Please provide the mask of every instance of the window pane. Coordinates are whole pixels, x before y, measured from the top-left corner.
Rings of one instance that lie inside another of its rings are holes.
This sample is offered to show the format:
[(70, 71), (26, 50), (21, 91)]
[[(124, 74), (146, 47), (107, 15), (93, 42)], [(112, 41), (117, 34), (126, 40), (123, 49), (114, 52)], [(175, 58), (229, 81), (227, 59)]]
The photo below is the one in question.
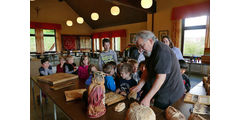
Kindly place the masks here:
[(94, 50), (95, 52), (97, 47), (97, 43), (96, 39), (93, 39), (94, 44), (93, 48), (94, 46)]
[(197, 17), (187, 18), (185, 20), (185, 27), (192, 26), (206, 25), (207, 21), (207, 16), (199, 16), (201, 17)]
[(80, 39), (80, 48), (84, 49), (86, 45), (85, 44), (85, 40), (82, 36)]
[(44, 36), (45, 35), (55, 35), (55, 30), (45, 29), (43, 31)]
[(183, 55), (186, 56), (202, 56), (204, 53), (205, 37), (206, 29), (200, 29), (196, 30), (185, 30), (184, 33), (184, 46)]
[(97, 45), (96, 43), (97, 49), (98, 50), (100, 50), (99, 44), (100, 46), (99, 42), (99, 38), (97, 38), (96, 41)]
[(35, 36), (30, 36), (30, 52), (36, 52), (36, 45)]
[(35, 29), (30, 29), (30, 34), (35, 34)]
[(55, 42), (55, 37), (44, 37), (44, 51), (56, 51)]
[(115, 37), (115, 43), (116, 51), (120, 51), (120, 37)]
[(86, 48), (91, 48), (91, 47), (90, 44), (91, 46), (90, 42), (91, 42), (89, 38), (86, 37)]
[(112, 50), (115, 50), (115, 38), (112, 38)]

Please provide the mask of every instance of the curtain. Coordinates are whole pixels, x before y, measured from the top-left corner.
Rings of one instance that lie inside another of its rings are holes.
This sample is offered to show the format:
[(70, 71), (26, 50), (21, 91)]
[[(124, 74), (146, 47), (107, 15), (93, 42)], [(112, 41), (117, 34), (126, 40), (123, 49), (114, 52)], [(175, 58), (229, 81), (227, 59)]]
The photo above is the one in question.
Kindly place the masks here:
[(208, 15), (207, 19), (206, 30), (205, 46), (205, 48), (210, 48), (210, 18)]
[(116, 31), (112, 31), (100, 32), (91, 34), (93, 35), (93, 38), (104, 38), (109, 37), (107, 38), (118, 37), (126, 37), (126, 30), (114, 30)]
[(173, 20), (177, 20), (189, 17), (195, 17), (203, 15), (209, 15), (210, 13), (210, 1), (205, 1), (207, 2), (200, 3), (184, 6), (177, 7), (173, 8), (171, 18)]
[(30, 28), (39, 29), (61, 29), (61, 24), (46, 23), (35, 22), (30, 22)]
[(62, 46), (61, 33), (61, 29), (56, 29), (56, 43), (57, 49), (56, 50), (59, 54), (62, 50)]
[(67, 50), (75, 50), (76, 48), (75, 41), (76, 43), (76, 36), (62, 36), (63, 44), (64, 49)]
[(179, 41), (180, 43), (181, 30), (180, 32), (181, 28), (181, 20), (172, 20), (172, 29), (171, 38), (173, 42), (175, 47), (180, 48)]
[(37, 53), (39, 53), (43, 54), (44, 50), (43, 36), (43, 31), (39, 29), (35, 29), (36, 33), (35, 31), (36, 43)]

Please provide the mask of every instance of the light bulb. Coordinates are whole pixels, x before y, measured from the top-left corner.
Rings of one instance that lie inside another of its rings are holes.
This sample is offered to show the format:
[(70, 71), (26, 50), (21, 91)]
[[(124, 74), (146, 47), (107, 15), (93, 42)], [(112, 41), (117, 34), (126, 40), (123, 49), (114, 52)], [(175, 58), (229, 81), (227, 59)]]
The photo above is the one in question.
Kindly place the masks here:
[(91, 14), (91, 16), (92, 20), (96, 21), (97, 19), (98, 21), (99, 17), (98, 13), (95, 12)]
[(77, 19), (77, 23), (81, 24), (85, 21), (84, 20), (82, 17), (78, 17)]
[(120, 8), (117, 6), (113, 6), (110, 11), (112, 12), (110, 13), (114, 16), (115, 16), (119, 15), (120, 11)]
[(153, 0), (141, 0), (141, 6), (145, 9), (147, 9), (151, 7), (153, 3)]
[(73, 24), (74, 23), (70, 20), (67, 20), (66, 23), (67, 26), (72, 26)]

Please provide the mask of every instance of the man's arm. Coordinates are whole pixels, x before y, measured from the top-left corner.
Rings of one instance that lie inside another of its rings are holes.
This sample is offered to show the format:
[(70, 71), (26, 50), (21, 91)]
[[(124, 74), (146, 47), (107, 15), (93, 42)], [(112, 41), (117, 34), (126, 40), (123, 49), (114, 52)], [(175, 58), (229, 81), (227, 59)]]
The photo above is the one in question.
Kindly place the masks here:
[(139, 92), (141, 90), (145, 83), (147, 79), (147, 71), (146, 69), (143, 73), (141, 78), (138, 84), (136, 84), (138, 85), (131, 88), (130, 89), (131, 92)]
[(157, 74), (156, 76), (156, 80), (155, 80), (151, 89), (150, 90), (141, 102), (141, 104), (148, 106), (150, 106), (150, 102), (152, 98), (157, 92), (161, 87), (164, 82), (166, 78), (166, 74)]

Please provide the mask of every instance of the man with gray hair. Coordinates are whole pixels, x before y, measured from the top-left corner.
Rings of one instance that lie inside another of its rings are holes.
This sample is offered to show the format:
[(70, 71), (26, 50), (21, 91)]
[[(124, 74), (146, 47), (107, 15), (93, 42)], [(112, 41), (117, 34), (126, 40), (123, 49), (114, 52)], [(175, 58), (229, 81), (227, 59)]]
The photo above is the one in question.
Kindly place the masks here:
[(136, 86), (130, 89), (132, 90), (130, 91), (139, 92), (142, 88), (143, 92), (140, 99), (142, 105), (150, 106), (150, 102), (153, 98), (154, 100), (154, 106), (158, 107), (161, 109), (165, 109), (169, 106), (174, 103), (183, 96), (184, 92), (184, 87), (183, 82), (180, 71), (179, 63), (173, 51), (166, 45), (158, 40), (155, 36), (151, 31), (142, 31), (136, 34), (136, 43), (139, 50), (139, 51), (143, 51), (144, 54), (146, 58), (146, 69), (143, 73), (140, 81), (137, 86)]

